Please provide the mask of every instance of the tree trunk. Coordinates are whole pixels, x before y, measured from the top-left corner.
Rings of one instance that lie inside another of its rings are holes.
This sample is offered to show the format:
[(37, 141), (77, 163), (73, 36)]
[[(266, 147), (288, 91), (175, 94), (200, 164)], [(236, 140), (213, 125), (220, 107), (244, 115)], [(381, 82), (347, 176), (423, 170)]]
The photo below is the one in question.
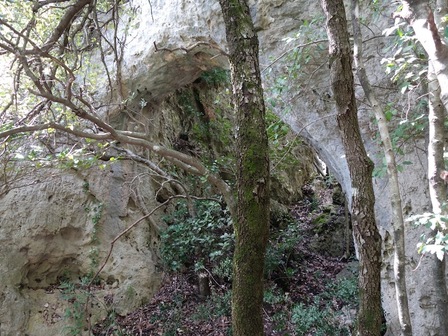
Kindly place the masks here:
[[(440, 88), (439, 83), (434, 73), (434, 70), (429, 63), (428, 74), (429, 108), (429, 133), (428, 156), (428, 171), (429, 189), (432, 206), (432, 211), (437, 214), (447, 214), (447, 212), (442, 206), (446, 199), (446, 186), (440, 175), (445, 166), (443, 157), (444, 149), (444, 131), (445, 109), (440, 99)], [(427, 293), (431, 300), (435, 304), (424, 307), (428, 309), (434, 309), (433, 315), (436, 322), (431, 327), (437, 335), (448, 335), (448, 297), (445, 271), (446, 267), (446, 257), (442, 260), (437, 259), (434, 255), (430, 255), (430, 269), (432, 273), (433, 282)], [(440, 230), (436, 230), (432, 233), (434, 235)]]
[(265, 122), (265, 110), (258, 58), (259, 46), (248, 6), (245, 0), (220, 0), (222, 10), (225, 23), (231, 70), (234, 102), (237, 118), (237, 209), (234, 221), (236, 243), (235, 243), (234, 266), (232, 293), (232, 327), (234, 336), (263, 335), (262, 305), (263, 301), (263, 280), (264, 258), (269, 231), (269, 172), (268, 143)]
[[(431, 62), (428, 65), (428, 81), (429, 103), (429, 113), (428, 117), (429, 125), (428, 163), (428, 176), (431, 200), (434, 213), (440, 213), (445, 209), (442, 209), (442, 205), (446, 198), (446, 186), (440, 175), (445, 168), (444, 157), (443, 159), (444, 149), (444, 131), (445, 109), (441, 97), (441, 87)], [(448, 11), (445, 5), (443, 12), (437, 11), (439, 16), (448, 14)]]
[(358, 335), (365, 336), (380, 336), (382, 315), (380, 285), (381, 257), (381, 237), (376, 226), (374, 210), (374, 195), (372, 181), (373, 162), (367, 156), (361, 137), (358, 123), (357, 112), (354, 90), (354, 81), (352, 71), (351, 51), (349, 42), (344, 4), (342, 0), (322, 0), (322, 6), (327, 18), (327, 31), (329, 42), (331, 82), (338, 114), (337, 119), (343, 142), (348, 166), (352, 183), (353, 193), (351, 205), (352, 221), (355, 240), (358, 247), (360, 266), (359, 278), (360, 300), (358, 318)]
[[(407, 20), (414, 30), (416, 37), (427, 53), (429, 58), (428, 73), (428, 90), (430, 94), (429, 101), (429, 135), (428, 158), (428, 173), (430, 196), (434, 213), (441, 213), (441, 203), (446, 199), (445, 186), (440, 179), (440, 172), (444, 168), (443, 155), (444, 136), (443, 131), (444, 113), (448, 108), (448, 48), (439, 33), (436, 20), (447, 14), (447, 6), (446, 1), (437, 1), (437, 9), (434, 14), (427, 0), (415, 0), (411, 1), (402, 1), (403, 11), (394, 14)], [(437, 259), (435, 255), (430, 255), (427, 262), (430, 274), (427, 281), (428, 286), (422, 289), (421, 298), (429, 299), (429, 303), (422, 306), (427, 312), (427, 316), (432, 316), (433, 321), (428, 327), (428, 333), (436, 335), (448, 335), (448, 294), (446, 284), (445, 260), (441, 261)]]
[[(412, 0), (406, 1), (402, 0), (403, 8), (401, 12), (395, 13), (395, 16), (400, 17), (408, 21), (412, 27), (418, 40), (422, 45), (429, 57), (429, 61), (432, 65), (436, 76), (439, 82), (441, 90), (440, 93), (440, 98), (444, 106), (448, 111), (448, 46), (443, 42), (443, 38), (439, 34), (432, 9), (430, 8), (428, 0)], [(441, 7), (446, 9), (446, 5)]]
[(394, 265), (395, 287), (398, 313), (402, 336), (412, 336), (412, 328), (409, 310), (406, 280), (406, 272), (405, 267), (406, 263), (405, 244), (405, 230), (397, 167), (394, 153), (385, 114), (370, 85), (363, 62), (362, 55), (362, 38), (359, 20), (359, 4), (358, 0), (352, 0), (352, 21), (354, 36), (354, 55), (355, 65), (360, 82), (366, 97), (370, 104), (375, 114), (387, 164), (387, 170), (389, 181), (393, 222), (394, 254)]

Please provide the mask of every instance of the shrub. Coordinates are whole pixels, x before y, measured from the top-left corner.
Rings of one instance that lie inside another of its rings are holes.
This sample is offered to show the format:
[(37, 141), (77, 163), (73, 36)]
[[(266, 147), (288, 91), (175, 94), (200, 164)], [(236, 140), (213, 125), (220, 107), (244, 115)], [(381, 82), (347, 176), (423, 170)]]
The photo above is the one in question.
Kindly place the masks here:
[[(293, 274), (294, 270), (290, 266), (291, 259), (298, 256), (295, 256), (297, 244), (300, 244), (301, 239), (298, 225), (294, 218), (287, 214), (282, 214), (274, 217), (271, 216), (271, 227), (273, 227), (270, 239), (268, 243), (265, 259), (265, 276), (268, 278), (272, 278), (274, 274), (280, 274), (287, 277)], [(284, 224), (279, 225), (280, 229), (276, 229), (272, 224), (280, 221)]]
[(210, 200), (204, 201), (196, 201), (194, 205), (196, 212), (196, 216), (191, 216), (188, 212), (187, 205), (185, 201), (179, 202), (176, 206), (176, 210), (169, 215), (164, 217), (164, 221), (168, 224), (168, 228), (161, 234), (161, 255), (163, 263), (168, 270), (177, 271), (188, 269), (192, 269), (197, 270), (206, 267), (214, 267), (223, 275), (231, 275), (221, 268), (231, 264), (230, 260), (234, 246), (234, 238), (229, 211), (218, 203)]
[(312, 304), (308, 305), (301, 303), (294, 305), (292, 309), (291, 323), (293, 324), (298, 335), (329, 336), (336, 336), (351, 335), (347, 325), (341, 325), (340, 320), (342, 313), (340, 309), (344, 306), (348, 305), (354, 307), (357, 303), (358, 292), (357, 277), (353, 277), (339, 280), (329, 283), (326, 287), (326, 291), (317, 296)]

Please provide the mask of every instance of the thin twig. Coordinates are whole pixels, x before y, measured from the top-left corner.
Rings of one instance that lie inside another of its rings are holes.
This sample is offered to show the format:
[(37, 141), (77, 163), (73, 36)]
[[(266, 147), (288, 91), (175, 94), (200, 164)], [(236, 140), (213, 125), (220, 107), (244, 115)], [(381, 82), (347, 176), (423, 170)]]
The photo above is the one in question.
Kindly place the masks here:
[(150, 12), (152, 21), (154, 22), (153, 10), (151, 0), (148, 0), (148, 1), (150, 8)]
[(333, 113), (335, 114), (332, 114), (325, 116), (319, 118), (310, 122), (302, 127), (296, 134), (299, 135), (304, 129), (313, 124), (324, 119), (332, 117), (337, 116), (337, 113)]
[(297, 49), (303, 48), (308, 46), (325, 42), (328, 42), (327, 38), (322, 40), (318, 40), (309, 42), (304, 44), (298, 45), (295, 46), (284, 52), (273, 61), (260, 72), (263, 73), (267, 70), (284, 57), (289, 53)]
[(88, 289), (90, 292), (90, 288), (95, 280), (104, 268), (106, 265), (110, 257), (115, 243), (124, 235), (131, 231), (134, 227), (145, 219), (151, 216), (158, 210), (169, 203), (172, 199), (176, 198), (178, 196), (171, 196), (164, 202), (156, 207), (150, 212), (146, 215), (143, 216), (136, 221), (123, 231), (120, 233), (111, 241), (109, 250), (107, 255), (104, 261), (101, 266), (96, 273), (92, 278), (88, 285)]

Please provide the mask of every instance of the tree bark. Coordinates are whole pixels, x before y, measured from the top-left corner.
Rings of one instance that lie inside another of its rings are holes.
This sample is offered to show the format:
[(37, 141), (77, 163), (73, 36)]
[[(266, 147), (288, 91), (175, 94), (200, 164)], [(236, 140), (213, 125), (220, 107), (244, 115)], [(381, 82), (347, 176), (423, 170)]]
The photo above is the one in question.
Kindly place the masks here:
[[(443, 41), (443, 37), (440, 36), (435, 19), (434, 13), (431, 8), (428, 0), (412, 0), (406, 1), (402, 0), (403, 10), (400, 12), (395, 13), (395, 16), (405, 19), (412, 27), (418, 40), (428, 54), (429, 62), (433, 66), (434, 72), (439, 82), (441, 90), (440, 93), (440, 98), (444, 106), (448, 111), (448, 47)], [(446, 9), (446, 5), (442, 7)]]
[(269, 172), (268, 143), (265, 122), (265, 110), (258, 57), (259, 44), (246, 0), (220, 0), (226, 31), (232, 80), (234, 105), (237, 117), (237, 211), (234, 219), (235, 237), (234, 267), (232, 293), (232, 321), (233, 335), (238, 336), (263, 335), (262, 305), (263, 301), (263, 280), (264, 258), (269, 230)]
[[(442, 206), (446, 199), (446, 186), (440, 175), (444, 169), (445, 164), (443, 156), (444, 150), (444, 131), (445, 109), (440, 99), (440, 88), (439, 83), (434, 73), (434, 70), (429, 63), (428, 74), (429, 108), (429, 132), (428, 155), (428, 172), (429, 190), (432, 206), (432, 211), (436, 214), (447, 214), (446, 208)], [(426, 289), (430, 292), (426, 292), (434, 304), (424, 308), (430, 309), (434, 309), (433, 315), (436, 322), (432, 324), (431, 329), (438, 335), (448, 335), (448, 296), (446, 280), (446, 257), (442, 260), (437, 259), (435, 255), (430, 255), (431, 260), (429, 262), (433, 280), (431, 288)], [(434, 235), (440, 230), (434, 230), (433, 235)]]
[(361, 137), (358, 123), (357, 110), (354, 91), (354, 80), (352, 70), (351, 50), (349, 42), (345, 10), (343, 0), (321, 0), (322, 6), (327, 18), (326, 26), (329, 43), (329, 47), (331, 82), (337, 110), (337, 121), (341, 134), (352, 184), (353, 193), (351, 205), (352, 221), (355, 240), (358, 247), (360, 266), (359, 279), (360, 299), (357, 328), (358, 335), (365, 336), (380, 336), (382, 316), (380, 284), (381, 258), (381, 237), (376, 226), (374, 210), (374, 195), (372, 181), (373, 162), (367, 156)]
[(359, 20), (359, 4), (358, 0), (351, 0), (352, 21), (354, 36), (354, 57), (355, 65), (360, 82), (366, 97), (370, 104), (375, 114), (387, 164), (387, 170), (389, 181), (393, 222), (394, 254), (394, 265), (395, 287), (398, 313), (402, 336), (412, 336), (412, 328), (410, 315), (409, 311), (406, 278), (405, 229), (397, 167), (395, 156), (384, 111), (381, 105), (371, 87), (364, 65), (362, 57), (362, 38)]
[[(442, 209), (442, 205), (446, 198), (446, 185), (440, 175), (445, 168), (444, 157), (443, 159), (444, 149), (444, 141), (445, 137), (444, 132), (445, 108), (441, 99), (441, 86), (432, 63), (428, 63), (428, 81), (429, 103), (429, 115), (428, 113), (429, 129), (428, 158), (428, 178), (430, 186), (430, 196), (434, 213), (440, 213), (445, 209)], [(445, 6), (439, 6), (437, 13), (439, 17), (436, 16), (436, 23), (440, 20), (441, 16), (448, 14), (448, 10), (446, 5), (446, 1), (437, 1), (445, 4)]]
[[(433, 12), (427, 0), (402, 0), (403, 10), (394, 15), (404, 18), (412, 27), (418, 40), (427, 53), (429, 61), (428, 67), (429, 115), (428, 175), (430, 194), (434, 214), (442, 212), (441, 203), (446, 199), (445, 186), (441, 180), (440, 175), (441, 171), (444, 167), (443, 157), (444, 135), (443, 125), (445, 112), (448, 108), (448, 46), (444, 43), (437, 26), (437, 21), (441, 22), (441, 17), (447, 14), (448, 7), (446, 1), (437, 1), (437, 10)], [(428, 332), (435, 335), (448, 335), (448, 293), (446, 283), (445, 259), (441, 261), (437, 259), (435, 255), (431, 255), (427, 261), (430, 274), (427, 281), (428, 286), (422, 289), (420, 297), (428, 299), (430, 303), (422, 306), (433, 318), (433, 322), (427, 326)]]

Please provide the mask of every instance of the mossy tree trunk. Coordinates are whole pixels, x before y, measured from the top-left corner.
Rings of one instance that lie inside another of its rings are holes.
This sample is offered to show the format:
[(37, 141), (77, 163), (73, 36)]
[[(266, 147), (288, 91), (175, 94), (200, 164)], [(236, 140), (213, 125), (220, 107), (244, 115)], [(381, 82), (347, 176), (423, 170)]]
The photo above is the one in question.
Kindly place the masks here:
[(220, 0), (225, 23), (231, 70), (235, 112), (237, 116), (236, 134), (237, 174), (237, 209), (234, 221), (236, 239), (232, 294), (232, 324), (234, 336), (264, 335), (262, 315), (264, 258), (269, 230), (269, 172), (268, 143), (265, 122), (265, 110), (259, 65), (259, 43), (246, 0)]
[(360, 134), (354, 90), (354, 80), (352, 70), (352, 58), (347, 27), (346, 15), (343, 0), (321, 0), (322, 6), (326, 16), (327, 33), (329, 41), (329, 49), (331, 80), (337, 111), (337, 121), (341, 134), (352, 184), (351, 212), (352, 216), (354, 237), (358, 247), (360, 266), (359, 278), (360, 298), (357, 328), (357, 334), (363, 336), (380, 336), (382, 315), (380, 282), (381, 260), (381, 238), (376, 225), (374, 210), (374, 196), (372, 180), (373, 163), (368, 157)]

